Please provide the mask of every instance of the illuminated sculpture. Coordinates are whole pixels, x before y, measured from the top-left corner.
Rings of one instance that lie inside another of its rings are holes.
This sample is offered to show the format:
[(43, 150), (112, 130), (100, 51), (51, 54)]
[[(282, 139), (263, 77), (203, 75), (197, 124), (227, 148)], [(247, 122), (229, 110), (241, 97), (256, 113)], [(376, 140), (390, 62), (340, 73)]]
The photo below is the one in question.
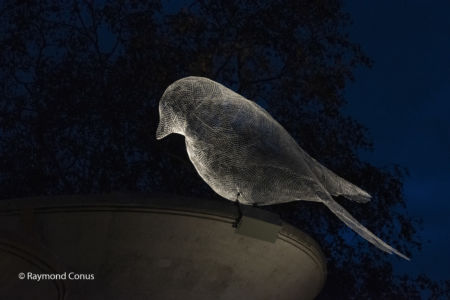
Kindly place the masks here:
[(380, 239), (356, 220), (340, 205), (331, 197), (340, 195), (354, 201), (363, 203), (372, 199), (368, 193), (330, 171), (305, 152), (282, 126), (258, 105), (220, 84), (209, 79), (200, 77), (186, 77), (175, 82), (166, 89), (159, 103), (160, 122), (156, 134), (158, 140), (172, 133), (184, 135), (188, 155), (198, 173), (209, 186), (222, 197), (243, 204), (267, 205), (300, 200), (320, 202), (326, 205), (336, 216), (357, 233), (383, 251), (396, 254), (406, 259), (407, 257)]

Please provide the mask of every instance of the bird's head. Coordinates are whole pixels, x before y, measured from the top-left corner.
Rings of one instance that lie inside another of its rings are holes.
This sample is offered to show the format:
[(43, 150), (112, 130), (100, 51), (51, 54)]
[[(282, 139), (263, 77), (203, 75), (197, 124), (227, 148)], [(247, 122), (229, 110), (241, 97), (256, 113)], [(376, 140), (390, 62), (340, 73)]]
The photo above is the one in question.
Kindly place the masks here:
[(206, 78), (190, 76), (176, 81), (169, 86), (165, 91), (159, 103), (159, 113), (160, 119), (156, 134), (158, 140), (163, 138), (172, 133), (185, 134), (188, 121), (195, 111), (202, 103), (206, 99), (218, 92), (219, 88), (218, 84), (215, 82)]

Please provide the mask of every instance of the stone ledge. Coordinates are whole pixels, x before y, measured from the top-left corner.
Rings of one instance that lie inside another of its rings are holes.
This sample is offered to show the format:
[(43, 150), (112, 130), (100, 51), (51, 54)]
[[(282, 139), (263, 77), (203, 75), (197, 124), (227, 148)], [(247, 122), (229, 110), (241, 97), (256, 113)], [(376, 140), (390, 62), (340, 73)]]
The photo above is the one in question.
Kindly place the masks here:
[[(0, 229), (8, 231), (10, 237), (36, 240), (36, 244), (22, 243), (24, 251), (35, 253), (55, 270), (70, 271), (95, 274), (95, 281), (57, 281), (52, 285), (59, 284), (59, 295), (67, 290), (66, 299), (122, 298), (148, 297), (154, 299), (233, 299), (237, 298), (258, 299), (268, 298), (285, 299), (313, 299), (323, 286), (326, 276), (326, 264), (322, 253), (315, 241), (301, 231), (283, 222), (278, 237), (273, 244), (253, 238), (236, 234), (232, 225), (239, 214), (233, 202), (194, 199), (175, 196), (115, 193), (108, 195), (62, 196), (16, 199), (0, 201)], [(17, 284), (17, 270), (12, 265), (12, 258), (4, 260), (0, 268), (13, 277), (12, 284)], [(18, 291), (29, 296), (36, 294), (34, 290), (22, 289)], [(2, 241), (13, 240), (4, 235), (0, 235)], [(0, 256), (11, 255), (0, 248)], [(35, 287), (44, 288), (44, 284), (33, 282)], [(255, 211), (259, 208), (248, 208)]]

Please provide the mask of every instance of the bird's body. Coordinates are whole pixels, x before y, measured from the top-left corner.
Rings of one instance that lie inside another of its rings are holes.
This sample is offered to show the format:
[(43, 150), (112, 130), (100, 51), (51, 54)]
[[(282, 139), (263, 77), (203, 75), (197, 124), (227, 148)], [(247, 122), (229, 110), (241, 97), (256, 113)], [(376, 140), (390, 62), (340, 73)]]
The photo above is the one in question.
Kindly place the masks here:
[(188, 77), (179, 80), (168, 87), (160, 102), (160, 122), (157, 133), (158, 140), (171, 133), (178, 133), (185, 136), (186, 147), (189, 157), (200, 176), (216, 193), (229, 200), (245, 204), (267, 205), (302, 200), (320, 202), (328, 206), (338, 217), (359, 234), (384, 251), (406, 257), (377, 237), (358, 222), (331, 197), (341, 195), (357, 202), (367, 202), (371, 198), (369, 194), (353, 184), (338, 176), (319, 163), (305, 152), (282, 126), (258, 105), (216, 82), (203, 77)]

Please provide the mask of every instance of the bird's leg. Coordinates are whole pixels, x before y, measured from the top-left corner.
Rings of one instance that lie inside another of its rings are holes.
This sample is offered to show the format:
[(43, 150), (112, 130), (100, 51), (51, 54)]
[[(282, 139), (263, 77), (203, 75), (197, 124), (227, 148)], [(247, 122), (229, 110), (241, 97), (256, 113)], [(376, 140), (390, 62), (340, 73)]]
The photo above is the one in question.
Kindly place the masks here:
[(238, 225), (242, 217), (242, 213), (240, 205), (239, 199), (238, 199), (241, 194), (239, 191), (237, 194), (235, 203), (238, 209), (238, 216), (236, 220), (233, 224), (233, 227), (236, 228), (237, 228)]

